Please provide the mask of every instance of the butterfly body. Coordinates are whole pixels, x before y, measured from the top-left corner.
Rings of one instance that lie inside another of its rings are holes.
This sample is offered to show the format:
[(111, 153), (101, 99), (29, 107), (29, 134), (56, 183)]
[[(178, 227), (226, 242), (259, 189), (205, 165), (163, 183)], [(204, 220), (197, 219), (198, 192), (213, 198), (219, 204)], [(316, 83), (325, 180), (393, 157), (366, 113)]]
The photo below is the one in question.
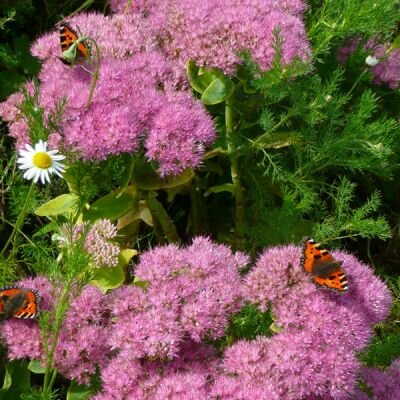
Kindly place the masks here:
[(21, 287), (11, 286), (13, 287), (5, 287), (0, 289), (0, 319), (6, 319), (11, 317), (25, 319), (32, 319), (38, 316), (38, 301), (39, 297), (37, 292), (35, 290), (19, 288)]
[(338, 292), (343, 293), (348, 290), (348, 283), (346, 274), (342, 266), (343, 262), (337, 260), (320, 244), (310, 238), (304, 238), (302, 242), (303, 246), (303, 255), (301, 259), (301, 264), (305, 271), (311, 275), (311, 279), (316, 285), (337, 291)]
[[(61, 49), (63, 53), (69, 50), (73, 44), (77, 42), (79, 38), (76, 32), (70, 25), (63, 21), (60, 25), (60, 41)], [(74, 60), (66, 59), (64, 55), (60, 60), (64, 63), (70, 65), (74, 63), (82, 63), (89, 59), (89, 51), (87, 46), (84, 41), (77, 43), (75, 55)]]

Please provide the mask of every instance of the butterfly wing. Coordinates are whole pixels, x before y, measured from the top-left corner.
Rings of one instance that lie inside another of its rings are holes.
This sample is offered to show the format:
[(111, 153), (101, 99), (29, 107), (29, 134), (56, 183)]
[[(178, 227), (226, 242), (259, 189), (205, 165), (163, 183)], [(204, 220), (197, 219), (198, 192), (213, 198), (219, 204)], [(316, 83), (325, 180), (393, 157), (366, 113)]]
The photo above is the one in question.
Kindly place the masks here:
[(38, 295), (36, 291), (32, 290), (23, 289), (18, 287), (7, 287), (0, 290), (0, 314), (4, 319), (7, 318), (12, 317), (24, 319), (31, 319), (37, 317), (38, 313)]
[[(63, 22), (60, 26), (60, 42), (62, 53), (70, 48), (72, 44), (78, 40), (78, 36), (76, 32), (72, 28), (69, 24)], [(80, 42), (77, 47), (77, 51), (76, 62), (82, 62), (89, 58), (89, 54), (87, 46), (84, 42)], [(67, 64), (71, 64), (71, 62), (62, 58), (60, 59)]]
[(320, 286), (328, 288), (340, 292), (346, 292), (348, 289), (348, 283), (345, 271), (342, 267), (342, 262), (335, 259), (323, 246), (312, 239), (306, 237), (303, 241), (303, 255), (301, 259), (302, 265), (306, 272), (310, 274), (313, 282)]

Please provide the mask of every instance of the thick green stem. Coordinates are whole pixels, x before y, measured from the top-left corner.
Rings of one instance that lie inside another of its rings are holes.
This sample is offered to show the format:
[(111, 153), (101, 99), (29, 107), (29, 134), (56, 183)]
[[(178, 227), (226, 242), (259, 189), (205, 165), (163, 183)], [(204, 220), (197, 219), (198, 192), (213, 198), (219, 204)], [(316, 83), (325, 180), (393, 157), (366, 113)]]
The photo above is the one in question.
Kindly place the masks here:
[(17, 243), (16, 239), (17, 239), (18, 235), (26, 217), (27, 211), (34, 189), (34, 183), (32, 183), (30, 187), (29, 191), (26, 197), (25, 202), (21, 211), (13, 228), (13, 230), (10, 235), (0, 254), (0, 257), (4, 256), (5, 253), (8, 247), (13, 240), (14, 239), (13, 249), (12, 250), (8, 259), (14, 254), (15, 250), (15, 243)]
[(235, 239), (237, 248), (244, 248), (245, 212), (244, 189), (241, 183), (238, 154), (237, 154), (234, 135), (233, 120), (233, 96), (231, 96), (226, 100), (225, 109), (225, 118), (226, 136), (230, 162), (231, 166), (231, 176), (233, 187), (233, 193), (235, 200), (235, 210), (234, 214), (235, 222)]
[(146, 199), (147, 205), (152, 215), (157, 218), (160, 224), (169, 243), (180, 243), (181, 241), (178, 235), (174, 224), (172, 220), (169, 216), (160, 202), (156, 198), (156, 193), (150, 191), (146, 193)]

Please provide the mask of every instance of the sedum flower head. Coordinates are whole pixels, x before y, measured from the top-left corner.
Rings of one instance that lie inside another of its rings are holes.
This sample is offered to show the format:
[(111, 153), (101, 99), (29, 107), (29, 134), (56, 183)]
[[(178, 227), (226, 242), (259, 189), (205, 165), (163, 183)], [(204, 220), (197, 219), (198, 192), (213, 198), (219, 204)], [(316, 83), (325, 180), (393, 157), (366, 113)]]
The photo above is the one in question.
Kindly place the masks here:
[(256, 265), (246, 277), (244, 292), (249, 301), (258, 305), (263, 312), (270, 307), (276, 323), (283, 331), (270, 338), (266, 338), (248, 343), (236, 344), (226, 351), (224, 365), (229, 373), (237, 375), (240, 381), (257, 383), (260, 379), (269, 383), (278, 393), (281, 399), (309, 398), (313, 394), (322, 398), (342, 399), (350, 397), (354, 393), (357, 375), (360, 365), (355, 353), (364, 349), (371, 338), (373, 325), (387, 318), (391, 303), (391, 298), (388, 288), (379, 278), (375, 277), (370, 267), (362, 263), (353, 256), (341, 251), (332, 252), (335, 258), (342, 261), (349, 279), (349, 292), (342, 295), (316, 287), (305, 272), (300, 264), (301, 249), (297, 246), (289, 245), (267, 249), (259, 258)]
[(160, 2), (159, 13), (153, 16), (153, 20), (162, 20), (160, 34), (163, 39), (163, 50), (171, 60), (175, 60), (183, 69), (189, 59), (194, 60), (197, 65), (210, 68), (214, 67), (222, 69), (227, 75), (232, 75), (241, 61), (240, 52), (249, 51), (254, 59), (264, 71), (271, 67), (275, 54), (274, 45), (274, 32), (278, 31), (282, 41), (282, 62), (286, 64), (291, 62), (295, 57), (305, 59), (309, 58), (310, 50), (301, 16), (305, 8), (304, 2), (297, 1), (303, 7), (290, 6), (290, 1), (284, 2), (257, 0), (212, 0), (197, 2), (188, 2), (181, 0)]
[(210, 383), (210, 378), (215, 372), (217, 359), (215, 350), (209, 345), (199, 344), (191, 341), (187, 341), (182, 344), (181, 350), (175, 359), (171, 361), (164, 361), (144, 359), (137, 359), (129, 357), (124, 353), (119, 354), (111, 359), (108, 365), (101, 370), (102, 393), (97, 394), (91, 399), (95, 400), (124, 399), (131, 400), (148, 398), (160, 400), (169, 398), (179, 400), (188, 400), (207, 399)]
[[(98, 289), (92, 286), (86, 286), (79, 295), (73, 290), (69, 293), (71, 301), (70, 307), (62, 324), (54, 356), (55, 367), (68, 379), (74, 379), (80, 383), (88, 383), (90, 375), (95, 374), (97, 366), (102, 366), (108, 359), (110, 349), (107, 342), (109, 320), (107, 318), (109, 311), (107, 304), (107, 297)], [(42, 334), (39, 324), (33, 320), (24, 320), (11, 318), (1, 323), (0, 333), (7, 346), (9, 359), (15, 359), (28, 358), (45, 362), (45, 351), (43, 347)], [(41, 277), (23, 279), (18, 285), (38, 290), (40, 296), (39, 305), (39, 310), (53, 310), (55, 299), (60, 296), (60, 289), (56, 289), (47, 278)]]
[(228, 324), (228, 317), (241, 306), (241, 285), (239, 273), (240, 262), (248, 262), (247, 257), (240, 256), (236, 257), (227, 246), (219, 245), (204, 237), (194, 239), (193, 244), (185, 248), (180, 248), (174, 245), (157, 247), (143, 254), (134, 274), (138, 280), (147, 282), (146, 290), (136, 287), (124, 287), (116, 290), (112, 308), (116, 321), (109, 339), (111, 347), (136, 358), (148, 357), (162, 359), (173, 359), (177, 357), (184, 339), (189, 338), (197, 342), (207, 337), (214, 339), (222, 336)]
[(107, 301), (107, 296), (102, 293), (98, 288), (89, 285), (85, 287), (79, 295), (72, 299), (72, 302), (62, 326), (55, 353), (55, 363), (61, 374), (70, 379), (73, 379), (80, 383), (89, 383), (90, 378), (96, 371), (97, 366), (102, 366), (108, 361), (109, 349), (107, 342), (109, 320), (107, 318), (109, 311)]
[(382, 399), (395, 400), (400, 398), (400, 359), (397, 359), (392, 362), (391, 366), (384, 370), (376, 368), (369, 368), (365, 367), (361, 369), (361, 379), (368, 388), (368, 392), (371, 393), (371, 397), (365, 393), (358, 390), (354, 398), (356, 400), (378, 400)]
[(85, 240), (84, 247), (85, 249), (92, 257), (94, 264), (99, 267), (104, 266), (112, 267), (117, 265), (118, 261), (118, 256), (120, 252), (120, 247), (111, 241), (117, 237), (117, 229), (110, 220), (103, 219), (96, 222), (88, 232)]
[(65, 156), (58, 154), (58, 150), (47, 150), (47, 142), (40, 141), (33, 147), (27, 143), (24, 148), (19, 151), (20, 156), (17, 160), (20, 170), (25, 170), (23, 177), (29, 180), (33, 179), (33, 183), (37, 183), (40, 179), (43, 184), (47, 181), (50, 182), (50, 175), (55, 174), (62, 177), (61, 172), (64, 172), (64, 166), (60, 161), (66, 158)]

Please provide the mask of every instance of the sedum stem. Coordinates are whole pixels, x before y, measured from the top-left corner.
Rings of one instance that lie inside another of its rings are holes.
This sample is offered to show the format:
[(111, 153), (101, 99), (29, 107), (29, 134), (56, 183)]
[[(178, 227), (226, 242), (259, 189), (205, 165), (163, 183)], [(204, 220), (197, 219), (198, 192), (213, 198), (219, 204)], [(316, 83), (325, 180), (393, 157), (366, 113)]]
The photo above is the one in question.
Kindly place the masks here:
[(231, 96), (226, 100), (225, 109), (225, 121), (227, 145), (231, 167), (231, 176), (233, 187), (233, 193), (235, 200), (235, 209), (234, 213), (235, 225), (235, 235), (236, 247), (240, 249), (244, 247), (245, 216), (245, 212), (244, 189), (241, 183), (241, 179), (239, 167), (239, 159), (236, 149), (234, 137), (233, 118), (233, 96)]
[(146, 202), (149, 209), (151, 213), (159, 222), (169, 243), (180, 243), (181, 241), (177, 233), (176, 228), (172, 220), (167, 213), (163, 206), (156, 198), (156, 193), (150, 191), (146, 193)]

